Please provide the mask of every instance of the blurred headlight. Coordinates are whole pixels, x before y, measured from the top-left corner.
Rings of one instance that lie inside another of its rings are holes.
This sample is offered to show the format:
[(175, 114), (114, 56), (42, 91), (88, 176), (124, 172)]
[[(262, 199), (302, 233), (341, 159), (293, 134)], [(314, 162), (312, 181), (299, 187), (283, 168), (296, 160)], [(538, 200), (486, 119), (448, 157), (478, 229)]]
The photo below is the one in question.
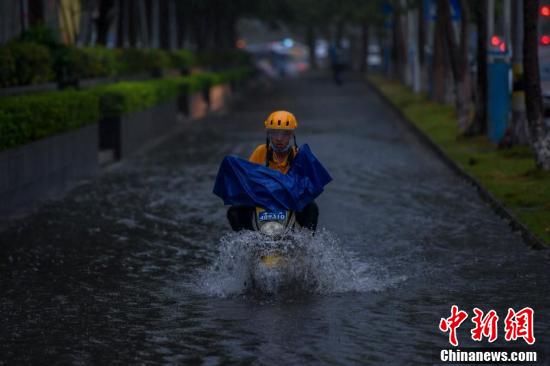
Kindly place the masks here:
[(269, 236), (273, 236), (281, 234), (284, 232), (284, 226), (281, 224), (277, 222), (267, 222), (261, 226), (260, 231), (264, 234), (268, 235)]

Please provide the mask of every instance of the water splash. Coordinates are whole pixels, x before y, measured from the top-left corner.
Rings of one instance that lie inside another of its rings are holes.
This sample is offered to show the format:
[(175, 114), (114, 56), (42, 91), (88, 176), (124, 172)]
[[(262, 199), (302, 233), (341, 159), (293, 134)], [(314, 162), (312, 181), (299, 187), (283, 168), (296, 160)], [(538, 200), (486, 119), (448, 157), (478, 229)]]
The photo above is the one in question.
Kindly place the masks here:
[[(223, 297), (242, 294), (250, 291), (266, 293), (307, 292), (324, 294), (333, 293), (378, 291), (406, 278), (391, 278), (382, 267), (361, 261), (355, 253), (344, 250), (337, 237), (327, 230), (321, 229), (313, 236), (306, 230), (293, 231), (286, 238), (275, 243), (267, 241), (261, 233), (248, 231), (228, 234), (220, 239), (219, 252), (211, 265), (197, 273), (194, 283), (196, 290), (206, 295)], [(262, 254), (273, 253), (275, 250), (285, 258), (284, 265), (271, 268), (261, 265), (259, 258)]]

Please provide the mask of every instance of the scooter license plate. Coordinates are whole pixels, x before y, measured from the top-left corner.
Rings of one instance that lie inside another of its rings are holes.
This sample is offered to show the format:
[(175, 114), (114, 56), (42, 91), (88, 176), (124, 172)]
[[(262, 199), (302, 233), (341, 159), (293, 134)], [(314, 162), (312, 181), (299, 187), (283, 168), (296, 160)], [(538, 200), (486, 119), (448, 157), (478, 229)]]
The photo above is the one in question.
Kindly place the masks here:
[(262, 222), (265, 221), (285, 221), (286, 219), (286, 212), (282, 211), (274, 212), (262, 211), (264, 212), (259, 213), (258, 219)]

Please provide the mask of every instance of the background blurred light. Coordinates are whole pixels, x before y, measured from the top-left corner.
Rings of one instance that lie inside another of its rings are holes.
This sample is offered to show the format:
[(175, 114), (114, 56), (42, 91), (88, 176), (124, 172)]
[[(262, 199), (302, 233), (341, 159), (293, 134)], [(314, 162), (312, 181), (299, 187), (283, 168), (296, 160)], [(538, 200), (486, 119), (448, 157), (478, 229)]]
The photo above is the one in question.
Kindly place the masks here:
[(289, 48), (293, 47), (294, 43), (294, 41), (293, 40), (289, 38), (285, 38), (283, 41), (283, 45), (288, 48)]

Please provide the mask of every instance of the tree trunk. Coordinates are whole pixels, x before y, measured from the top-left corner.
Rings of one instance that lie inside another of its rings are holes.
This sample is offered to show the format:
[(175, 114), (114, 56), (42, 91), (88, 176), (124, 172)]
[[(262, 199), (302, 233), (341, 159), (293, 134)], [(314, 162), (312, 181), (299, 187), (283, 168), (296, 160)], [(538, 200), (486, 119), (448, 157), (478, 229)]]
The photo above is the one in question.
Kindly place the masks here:
[(430, 99), (439, 103), (445, 103), (447, 71), (447, 61), (445, 55), (445, 25), (441, 16), (436, 17), (435, 29), (433, 33), (433, 47), (432, 72), (428, 75), (431, 75), (431, 92)]
[(425, 56), (424, 51), (426, 39), (426, 30), (424, 18), (424, 1), (420, 1), (418, 11), (418, 47), (419, 61), (421, 68), (424, 66), (425, 60)]
[(124, 9), (125, 5), (125, 0), (115, 0), (116, 18), (116, 44), (115, 42), (117, 48), (124, 48), (124, 31), (125, 13)]
[(309, 56), (309, 60), (311, 68), (311, 69), (315, 70), (319, 68), (318, 67), (315, 51), (315, 30), (313, 25), (309, 24), (306, 27), (306, 40), (308, 48)]
[(406, 70), (405, 70), (407, 62), (406, 47), (403, 32), (403, 28), (401, 16), (400, 12), (398, 10), (394, 10), (393, 39), (393, 53), (395, 73), (401, 82), (405, 83), (406, 75)]
[(538, 22), (539, 0), (524, 1), (524, 42), (523, 47), (525, 88), (527, 119), (531, 146), (534, 153), (537, 167), (546, 170), (550, 170), (550, 131), (545, 125), (543, 117), (543, 108), (540, 81), (538, 53)]
[(361, 23), (362, 39), (361, 43), (360, 62), (360, 71), (364, 73), (368, 72), (368, 65), (367, 60), (369, 53), (369, 24), (366, 20)]
[(147, 6), (145, 0), (138, 0), (139, 13), (139, 22), (138, 20), (139, 25), (140, 33), (139, 31), (142, 46), (145, 48), (149, 48), (150, 45), (149, 28), (147, 13)]
[(169, 48), (173, 51), (177, 49), (177, 33), (178, 29), (177, 24), (178, 20), (177, 18), (176, 5), (175, 0), (169, 0), (168, 4), (169, 28), (169, 36), (170, 44)]
[(39, 24), (44, 23), (45, 19), (44, 18), (44, 10), (43, 1), (41, 0), (30, 0), (29, 3), (29, 21), (31, 26)]
[(475, 95), (475, 114), (473, 119), (464, 134), (470, 136), (482, 135), (486, 133), (488, 129), (487, 101), (488, 97), (488, 67), (487, 63), (488, 41), (488, 26), (487, 21), (488, 5), (486, 1), (480, 1), (476, 3), (476, 7), (477, 45), (477, 56), (476, 61), (477, 69)]
[(170, 50), (170, 17), (169, 13), (168, 4), (169, 0), (156, 0), (159, 4), (159, 8), (160, 8), (159, 12), (160, 42), (160, 48), (166, 50)]
[(160, 47), (160, 31), (159, 27), (160, 17), (159, 0), (152, 0), (151, 3), (151, 40), (151, 44), (152, 48), (157, 49)]
[(176, 3), (176, 10), (178, 19), (177, 26), (177, 48), (184, 48), (185, 46), (187, 35), (187, 23), (188, 19), (186, 16), (187, 9), (186, 4), (178, 1)]
[(238, 17), (236, 14), (232, 14), (226, 17), (226, 25), (224, 41), (225, 46), (227, 49), (231, 49), (235, 48), (236, 43), (238, 39), (237, 29), (237, 25)]
[(468, 61), (468, 50), (467, 45), (468, 35), (469, 13), (466, 0), (461, 0), (460, 2), (462, 13), (461, 19), (460, 36), (457, 40), (451, 18), (450, 9), (450, 3), (447, 1), (440, 1), (437, 6), (438, 12), (438, 17), (442, 17), (442, 21), (445, 26), (445, 34), (447, 42), (448, 57), (450, 61), (452, 74), (455, 84), (455, 104), (458, 124), (461, 134), (465, 132), (469, 124), (473, 110), (472, 99), (472, 93)]
[(522, 61), (523, 55), (523, 49), (522, 45), (523, 41), (523, 0), (514, 0), (512, 3), (512, 35), (511, 39), (512, 43), (512, 59), (513, 81), (512, 106), (512, 116), (509, 127), (507, 129), (503, 141), (499, 143), (499, 147), (509, 147), (520, 144), (525, 145), (529, 144), (527, 125), (525, 110), (525, 98), (523, 76), (523, 65)]
[(109, 32), (111, 24), (113, 20), (114, 4), (115, 0), (99, 0), (99, 14), (96, 20), (97, 38), (97, 43), (101, 45), (106, 45)]

